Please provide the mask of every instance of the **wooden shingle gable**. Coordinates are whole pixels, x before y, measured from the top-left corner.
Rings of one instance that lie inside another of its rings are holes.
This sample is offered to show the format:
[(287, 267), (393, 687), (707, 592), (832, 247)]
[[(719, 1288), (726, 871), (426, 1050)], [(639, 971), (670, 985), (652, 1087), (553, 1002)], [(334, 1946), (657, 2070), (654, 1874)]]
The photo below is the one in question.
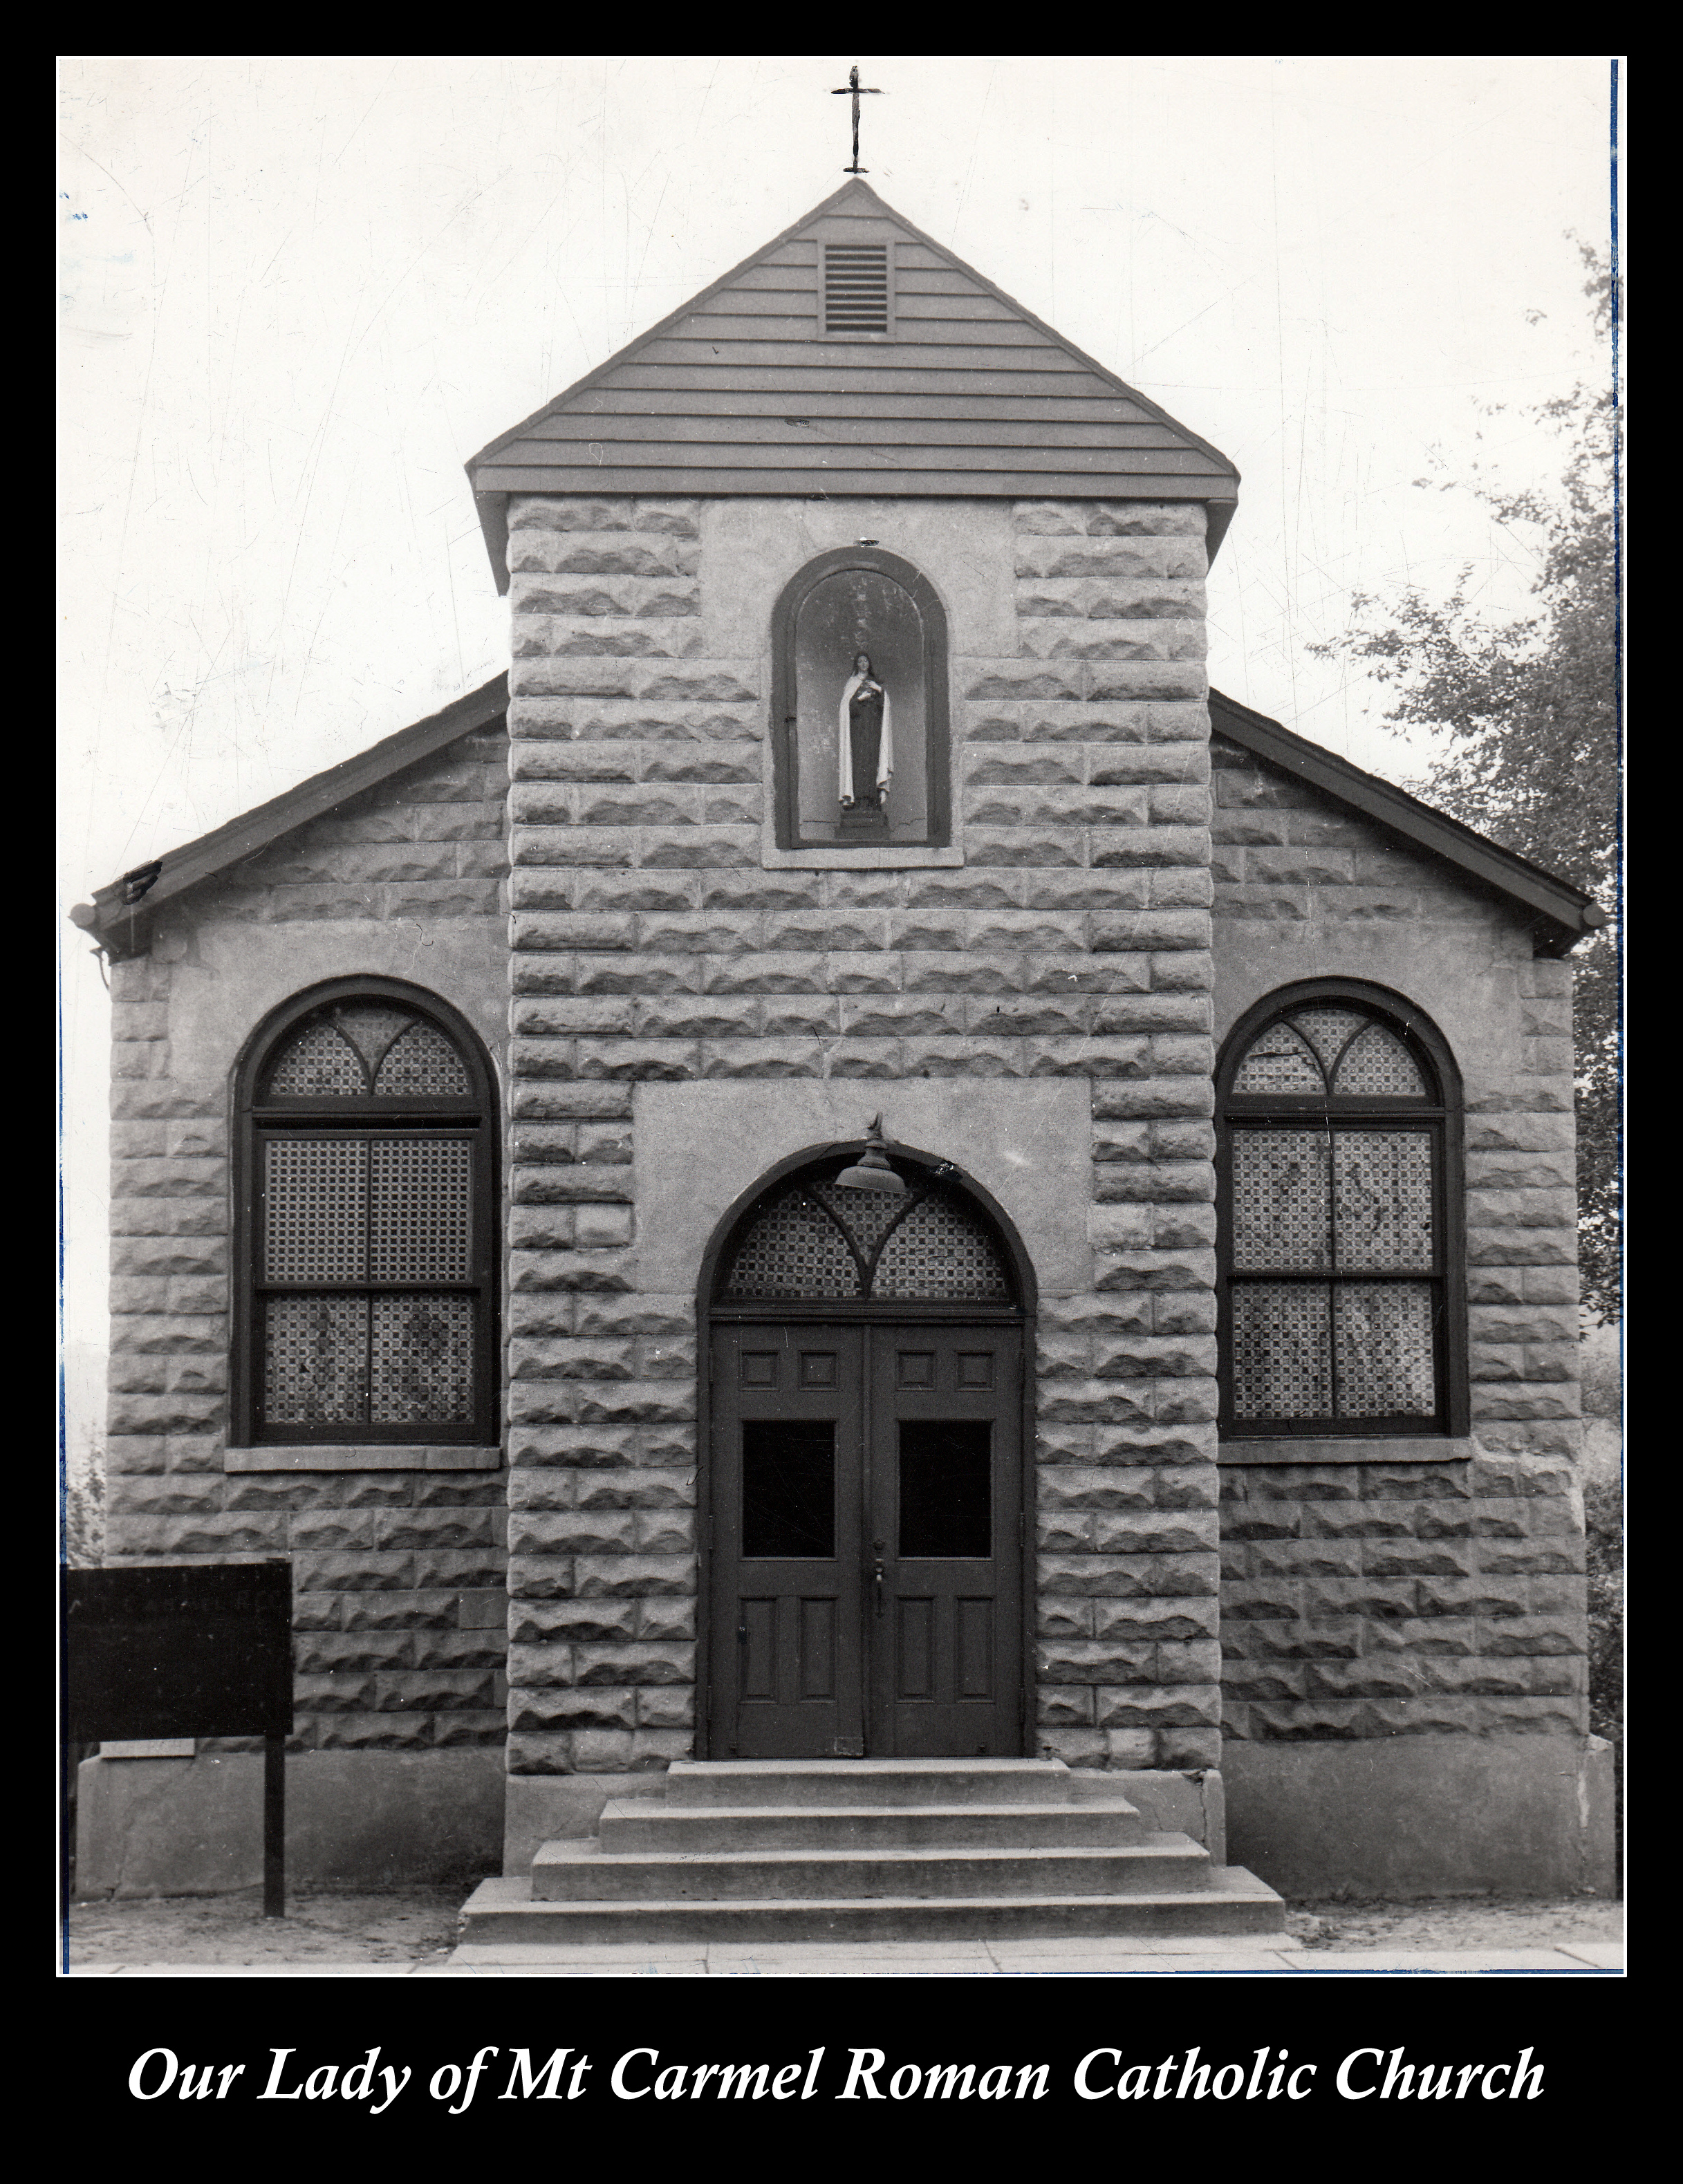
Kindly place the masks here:
[[(500, 590), (507, 588), (505, 499), (510, 493), (1190, 499), (1206, 504), (1212, 551), (1235, 506), (1238, 474), (1228, 460), (887, 206), (864, 182), (853, 182), (468, 463)], [(863, 263), (857, 253), (882, 251), (884, 284), (880, 318), (826, 307)], [(839, 271), (827, 255), (849, 253)]]

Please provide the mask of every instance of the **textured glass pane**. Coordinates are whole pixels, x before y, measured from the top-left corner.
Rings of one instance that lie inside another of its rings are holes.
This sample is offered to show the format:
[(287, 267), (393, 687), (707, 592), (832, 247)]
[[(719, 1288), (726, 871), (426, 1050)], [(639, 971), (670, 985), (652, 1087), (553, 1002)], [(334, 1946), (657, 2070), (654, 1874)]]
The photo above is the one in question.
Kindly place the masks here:
[(371, 1075), (377, 1069), (389, 1046), (403, 1030), (415, 1021), (410, 1012), (387, 1005), (368, 1004), (337, 1008), (332, 1012), (332, 1019), (342, 1034), (351, 1041), (363, 1058)]
[(469, 1423), (473, 1416), (472, 1357), (473, 1303), (467, 1296), (377, 1296), (372, 1299), (371, 1418), (373, 1423)]
[(1390, 1096), (1422, 1098), (1428, 1090), (1415, 1061), (1400, 1039), (1382, 1027), (1374, 1023), (1351, 1044), (1340, 1064), (1334, 1086), (1335, 1095), (1370, 1097)]
[(991, 1429), (987, 1421), (905, 1421), (900, 1424), (899, 1503), (899, 1555), (909, 1558), (985, 1558), (992, 1553), (992, 1492)]
[(1335, 1328), (1340, 1416), (1351, 1418), (1383, 1416), (1433, 1417), (1436, 1408), (1434, 1354), (1434, 1287), (1427, 1283), (1340, 1284), (1335, 1290)]
[(470, 1205), (471, 1147), (460, 1139), (374, 1139), (370, 1149), (370, 1279), (419, 1283), (470, 1279)]
[(1331, 1007), (1293, 1010), (1290, 1021), (1309, 1040), (1329, 1073), (1334, 1071), (1342, 1050), (1368, 1021), (1356, 1011)]
[(909, 1192), (883, 1192), (838, 1187), (832, 1183), (811, 1185), (811, 1194), (839, 1217), (867, 1263), (878, 1244), (909, 1204)]
[(1234, 1091), (1242, 1094), (1267, 1093), (1322, 1094), (1325, 1082), (1318, 1062), (1305, 1041), (1286, 1024), (1280, 1023), (1266, 1031), (1249, 1050), (1234, 1080)]
[(797, 1188), (782, 1195), (755, 1218), (737, 1251), (725, 1286), (727, 1297), (747, 1299), (820, 1299), (855, 1296), (860, 1294), (860, 1270), (835, 1224)]
[(313, 1138), (270, 1139), (265, 1145), (265, 1229), (264, 1279), (269, 1282), (355, 1282), (365, 1279), (367, 1148), (365, 1140)]
[(834, 1422), (781, 1420), (744, 1423), (742, 1555), (746, 1558), (803, 1557), (830, 1558), (835, 1554)]
[(1429, 1271), (1433, 1264), (1431, 1141), (1424, 1133), (1374, 1131), (1338, 1131), (1332, 1139), (1336, 1264), (1340, 1272), (1408, 1270)]
[(262, 1412), (264, 1424), (359, 1424), (367, 1418), (368, 1301), (361, 1297), (318, 1295), (269, 1298), (263, 1302), (265, 1363)]
[(1327, 1288), (1317, 1284), (1236, 1284), (1232, 1290), (1233, 1375), (1235, 1416), (1241, 1420), (1325, 1418), (1332, 1410), (1329, 1296)]
[(271, 1069), (265, 1096), (355, 1096), (367, 1091), (367, 1073), (357, 1052), (331, 1022), (319, 1018), (288, 1039)]
[(1235, 1269), (1316, 1270), (1330, 1268), (1331, 1212), (1328, 1139), (1324, 1132), (1304, 1130), (1246, 1130), (1233, 1133), (1234, 1263)]
[(414, 1022), (393, 1042), (379, 1070), (375, 1086), (376, 1095), (387, 1097), (469, 1096), (471, 1087), (465, 1067), (454, 1046), (430, 1025)]
[(991, 1238), (956, 1204), (933, 1195), (920, 1202), (888, 1239), (876, 1268), (871, 1293), (874, 1298), (887, 1298), (1010, 1302), (1012, 1292), (1007, 1271)]

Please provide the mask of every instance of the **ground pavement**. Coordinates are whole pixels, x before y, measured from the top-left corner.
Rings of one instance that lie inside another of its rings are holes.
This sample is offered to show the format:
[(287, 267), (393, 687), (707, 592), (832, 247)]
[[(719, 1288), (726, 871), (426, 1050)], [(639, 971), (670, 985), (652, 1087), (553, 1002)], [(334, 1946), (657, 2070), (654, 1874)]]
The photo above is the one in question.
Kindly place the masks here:
[(459, 1947), (457, 1919), (467, 1887), (369, 1894), (301, 1894), (289, 1901), (286, 1919), (264, 1920), (256, 1892), (210, 1897), (109, 1900), (75, 1905), (59, 1961), (70, 1977), (369, 1977), (1002, 1976), (1441, 1975), (1618, 1975), (1624, 1970), (1623, 1905), (1603, 1899), (1468, 1897), (1406, 1903), (1314, 1903), (1290, 1906), (1286, 1942), (1218, 1943), (1135, 1939), (872, 1943), (630, 1945), (553, 1950)]

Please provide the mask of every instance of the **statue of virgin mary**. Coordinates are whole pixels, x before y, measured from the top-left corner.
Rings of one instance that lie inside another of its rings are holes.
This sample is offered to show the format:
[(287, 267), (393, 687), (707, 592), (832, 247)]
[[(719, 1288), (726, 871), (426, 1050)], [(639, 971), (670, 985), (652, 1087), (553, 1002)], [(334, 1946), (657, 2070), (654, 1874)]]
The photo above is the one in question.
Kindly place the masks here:
[(890, 701), (885, 688), (875, 678), (868, 654), (861, 650), (855, 655), (854, 670), (843, 688), (839, 712), (839, 790), (843, 808), (881, 805), (885, 801), (894, 767)]

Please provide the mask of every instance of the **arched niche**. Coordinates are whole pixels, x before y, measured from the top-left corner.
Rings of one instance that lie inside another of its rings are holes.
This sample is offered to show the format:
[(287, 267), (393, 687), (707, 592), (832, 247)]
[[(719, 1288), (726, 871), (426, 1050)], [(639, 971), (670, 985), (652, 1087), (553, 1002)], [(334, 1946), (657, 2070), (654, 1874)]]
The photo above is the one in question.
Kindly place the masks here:
[(894, 763), (878, 841), (886, 846), (945, 846), (951, 838), (946, 616), (934, 586), (911, 563), (879, 548), (862, 546), (831, 550), (805, 566), (783, 589), (774, 610), (772, 734), (778, 847), (784, 850), (870, 846), (871, 838), (845, 826), (841, 805), (841, 707), (855, 657), (864, 650), (889, 698)]

